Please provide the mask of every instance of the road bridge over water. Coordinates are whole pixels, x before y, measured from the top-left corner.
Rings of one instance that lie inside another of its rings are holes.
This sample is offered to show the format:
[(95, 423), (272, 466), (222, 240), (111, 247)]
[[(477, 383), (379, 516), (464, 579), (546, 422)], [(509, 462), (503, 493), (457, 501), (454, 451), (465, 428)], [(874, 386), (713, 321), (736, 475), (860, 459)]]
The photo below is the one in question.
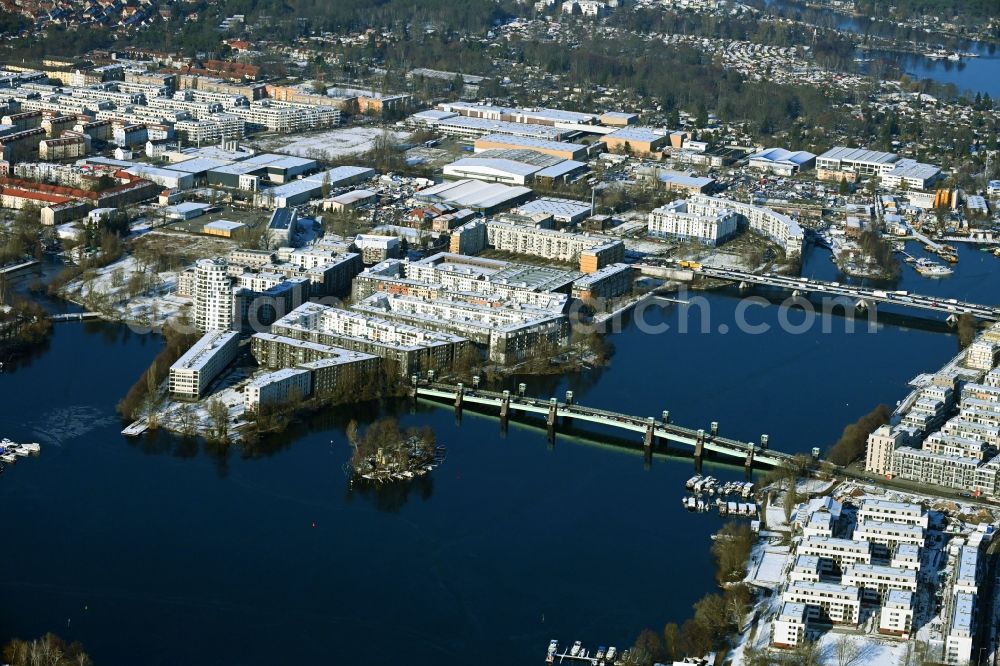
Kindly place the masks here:
[(49, 319), (53, 322), (60, 322), (83, 321), (100, 319), (101, 317), (100, 313), (94, 312), (75, 312), (50, 315)]
[(734, 458), (743, 462), (748, 469), (756, 465), (775, 467), (791, 461), (792, 455), (768, 449), (768, 435), (762, 435), (760, 445), (720, 436), (717, 423), (713, 422), (708, 431), (686, 428), (670, 422), (669, 411), (663, 411), (660, 418), (635, 416), (581, 405), (574, 402), (572, 390), (567, 392), (566, 401), (560, 402), (556, 398), (540, 399), (524, 395), (524, 384), (520, 384), (518, 393), (486, 391), (475, 387), (437, 383), (412, 377), (411, 381), (414, 397), (452, 404), (459, 413), (464, 405), (473, 405), (495, 411), (503, 424), (514, 414), (537, 414), (544, 417), (551, 437), (555, 435), (560, 419), (591, 423), (642, 435), (643, 448), (650, 454), (659, 441), (668, 447), (675, 445), (689, 448), (699, 462), (706, 453), (714, 456)]
[(961, 314), (969, 314), (988, 321), (1000, 321), (1000, 307), (967, 302), (936, 296), (925, 296), (904, 291), (883, 290), (799, 277), (792, 277), (766, 273), (759, 274), (728, 268), (719, 268), (701, 265), (693, 270), (694, 277), (699, 276), (727, 280), (739, 283), (742, 288), (754, 284), (785, 289), (804, 296), (813, 293), (819, 293), (850, 298), (858, 308), (865, 308), (875, 303), (884, 303), (947, 314), (951, 322)]

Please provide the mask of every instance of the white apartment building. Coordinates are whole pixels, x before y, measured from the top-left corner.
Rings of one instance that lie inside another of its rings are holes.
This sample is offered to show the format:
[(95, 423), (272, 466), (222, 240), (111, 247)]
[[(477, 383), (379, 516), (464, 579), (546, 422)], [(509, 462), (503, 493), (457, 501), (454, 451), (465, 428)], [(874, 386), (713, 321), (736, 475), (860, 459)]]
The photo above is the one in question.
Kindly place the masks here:
[(170, 393), (174, 398), (197, 400), (209, 385), (235, 358), (238, 352), (239, 340), (238, 332), (232, 331), (211, 330), (206, 333), (170, 367), (168, 383)]
[(304, 303), (274, 323), (270, 330), (274, 334), (375, 355), (398, 363), (398, 372), (405, 376), (422, 369), (449, 367), (456, 355), (469, 342), (464, 338), (442, 332), (433, 331), (372, 316), (313, 303)]
[(816, 556), (799, 554), (797, 557), (789, 574), (789, 580), (793, 582), (819, 582), (821, 575), (821, 569), (820, 558)]
[(898, 545), (909, 544), (922, 548), (924, 544), (924, 528), (918, 525), (905, 525), (876, 521), (866, 521), (855, 528), (853, 535), (854, 540), (868, 541), (884, 551), (890, 558), (895, 552)]
[(422, 298), (381, 293), (375, 294), (355, 305), (352, 309), (366, 314), (434, 331), (446, 332), (471, 340), (486, 350), (488, 358), (493, 362), (507, 364), (522, 360), (540, 346), (547, 343), (556, 348), (568, 342), (569, 324), (565, 314), (519, 306), (509, 307), (500, 303), (482, 304), (479, 298)]
[(892, 477), (928, 484), (959, 489), (970, 489), (975, 486), (980, 461), (975, 458), (946, 455), (904, 446), (899, 448), (893, 453)]
[(250, 126), (267, 129), (271, 131), (289, 133), (339, 125), (341, 121), (341, 111), (333, 107), (304, 105), (268, 99), (251, 102), (249, 107), (233, 107), (228, 112), (241, 118)]
[(649, 235), (664, 238), (686, 240), (693, 240), (712, 246), (718, 245), (735, 234), (738, 228), (738, 217), (734, 211), (726, 208), (706, 210), (686, 200), (676, 200), (649, 213), (647, 223)]
[(242, 268), (256, 269), (260, 269), (274, 262), (275, 260), (275, 253), (267, 250), (235, 249), (228, 256), (228, 263), (234, 270), (229, 271), (232, 276), (243, 272)]
[(834, 519), (831, 513), (824, 511), (815, 511), (809, 515), (807, 522), (802, 527), (803, 535), (807, 537), (833, 537)]
[(985, 494), (995, 496), (1000, 495), (1000, 455), (996, 455), (989, 461), (976, 469), (973, 491), (980, 494)]
[(771, 646), (779, 648), (795, 648), (804, 642), (808, 611), (806, 605), (802, 603), (786, 602), (782, 605), (781, 611), (772, 626)]
[(993, 426), (1000, 426), (1000, 403), (993, 400), (987, 400), (971, 397), (967, 397), (962, 400), (960, 408), (960, 416), (964, 419), (975, 423)]
[(920, 560), (920, 548), (912, 544), (899, 544), (889, 563), (893, 567), (919, 571), (921, 567)]
[(807, 606), (807, 620), (829, 621), (835, 624), (856, 625), (860, 616), (861, 590), (856, 587), (832, 583), (795, 582), (789, 585), (782, 597), (784, 602), (799, 603)]
[(961, 547), (955, 565), (953, 590), (957, 593), (978, 594), (978, 586), (980, 578), (979, 555), (978, 549), (967, 545)]
[(892, 464), (892, 454), (902, 443), (902, 432), (887, 425), (882, 425), (869, 435), (867, 441), (866, 462), (865, 467), (866, 471), (882, 475), (890, 473)]
[(234, 318), (234, 296), (232, 280), (228, 274), (227, 264), (224, 260), (203, 259), (196, 261), (194, 275), (194, 303), (195, 325), (201, 331), (219, 330), (231, 330)]
[(870, 564), (872, 557), (872, 545), (867, 541), (825, 537), (805, 537), (799, 545), (797, 551), (798, 555), (810, 555), (820, 558), (821, 573), (829, 573), (844, 569), (853, 564)]
[[(1000, 402), (1000, 386), (990, 385), (983, 383), (976, 383), (970, 382), (962, 386), (962, 399), (973, 398), (983, 400), (989, 400), (995, 402)], [(996, 374), (991, 371), (991, 375)]]
[(929, 523), (928, 514), (921, 505), (914, 503), (889, 501), (880, 499), (864, 499), (858, 512), (858, 521), (863, 522), (872, 521), (894, 523), (904, 525), (916, 525), (926, 529)]
[(497, 250), (567, 262), (579, 262), (584, 251), (598, 252), (597, 264), (594, 271), (607, 265), (623, 261), (625, 249), (622, 241), (599, 236), (594, 236), (540, 228), (495, 220), (491, 220), (487, 225), (487, 242)]
[(951, 611), (948, 624), (948, 631), (945, 643), (945, 664), (957, 666), (967, 666), (971, 661), (975, 622), (974, 617), (976, 602), (975, 595), (960, 592), (953, 595)]
[(765, 236), (782, 248), (789, 257), (800, 256), (805, 235), (799, 224), (787, 216), (769, 209), (737, 201), (702, 195), (697, 195), (687, 199), (688, 211), (703, 215), (713, 215), (716, 211), (729, 210), (744, 220), (750, 229)]
[(174, 125), (174, 130), (186, 144), (192, 144), (197, 146), (218, 143), (222, 141), (244, 138), (246, 121), (238, 116), (226, 113), (216, 113), (207, 115), (199, 119), (179, 120)]
[(509, 302), (534, 308), (564, 311), (568, 305), (569, 297), (566, 292), (570, 291), (573, 283), (581, 273), (537, 266), (529, 266), (497, 260), (446, 253), (439, 253), (418, 261), (387, 260), (362, 272), (354, 281), (353, 298), (359, 301), (376, 292), (383, 291), (411, 295), (448, 295), (451, 291), (500, 298)]
[(947, 456), (971, 458), (981, 461), (991, 458), (996, 452), (996, 448), (991, 444), (977, 439), (940, 431), (931, 434), (924, 441), (922, 448), (927, 451)]
[(246, 411), (257, 412), (263, 406), (285, 403), (291, 400), (307, 398), (311, 394), (312, 388), (310, 371), (306, 369), (294, 368), (287, 368), (268, 373), (256, 378), (246, 385), (244, 389), (244, 399)]
[(862, 589), (863, 598), (874, 601), (882, 599), (889, 590), (900, 590), (915, 593), (917, 589), (917, 571), (889, 566), (866, 564), (854, 564), (845, 569), (841, 580), (842, 584), (857, 587)]
[(880, 612), (879, 633), (898, 637), (902, 639), (909, 639), (912, 630), (913, 616), (913, 596), (911, 592), (899, 590), (890, 590), (885, 598)]
[(946, 422), (942, 428), (942, 434), (953, 435), (982, 442), (995, 447), (1000, 446), (1000, 425), (993, 425), (976, 422), (968, 419), (959, 414)]
[(375, 264), (390, 258), (398, 257), (401, 250), (401, 244), (399, 238), (392, 236), (360, 234), (355, 237), (354, 244), (361, 253), (363, 263), (367, 265)]
[(989, 371), (995, 368), (997, 364), (998, 346), (992, 342), (985, 340), (977, 340), (968, 346), (965, 361), (966, 367), (980, 370)]

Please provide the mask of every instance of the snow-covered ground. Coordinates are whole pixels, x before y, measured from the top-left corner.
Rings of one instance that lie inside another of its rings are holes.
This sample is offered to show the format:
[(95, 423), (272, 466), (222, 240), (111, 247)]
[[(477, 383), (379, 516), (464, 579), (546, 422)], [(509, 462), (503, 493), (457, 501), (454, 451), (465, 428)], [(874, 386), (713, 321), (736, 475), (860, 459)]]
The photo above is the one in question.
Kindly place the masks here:
[[(346, 127), (327, 131), (303, 135), (298, 135), (294, 138), (276, 137), (269, 137), (258, 142), (258, 146), (262, 149), (314, 159), (329, 159), (362, 153), (372, 149), (375, 145), (376, 140), (385, 130), (373, 127)], [(410, 135), (405, 132), (389, 131), (395, 140), (400, 141)]]
[(787, 580), (786, 572), (790, 565), (790, 548), (786, 546), (771, 546), (758, 542), (752, 550), (746, 582), (758, 587), (774, 589)]
[(106, 308), (123, 321), (140, 323), (152, 327), (162, 326), (167, 320), (176, 316), (191, 303), (190, 299), (178, 297), (174, 294), (176, 289), (177, 273), (172, 271), (161, 272), (148, 276), (149, 283), (143, 292), (133, 297), (129, 297), (129, 284), (131, 276), (146, 273), (133, 256), (125, 255), (118, 261), (96, 270), (93, 278), (86, 280), (79, 278), (69, 283), (64, 289), (69, 299), (90, 307)]
[(212, 392), (196, 403), (166, 400), (156, 411), (157, 427), (184, 434), (190, 424), (190, 429), (201, 435), (205, 435), (213, 428), (208, 407), (213, 400), (221, 400), (227, 407), (229, 414), (229, 438), (234, 441), (239, 441), (240, 437), (238, 429), (246, 424), (243, 388), (250, 380), (250, 372), (245, 369), (237, 369), (226, 374), (216, 387), (211, 387)]

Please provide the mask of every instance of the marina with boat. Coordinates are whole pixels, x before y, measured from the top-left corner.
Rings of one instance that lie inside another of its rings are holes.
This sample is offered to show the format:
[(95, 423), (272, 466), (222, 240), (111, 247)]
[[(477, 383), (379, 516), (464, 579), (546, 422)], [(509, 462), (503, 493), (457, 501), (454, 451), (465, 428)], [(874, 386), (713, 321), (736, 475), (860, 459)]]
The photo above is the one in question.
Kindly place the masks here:
[(562, 663), (566, 662), (573, 663), (588, 663), (594, 666), (609, 666), (617, 664), (625, 664), (630, 662), (628, 649), (619, 653), (614, 646), (606, 647), (602, 645), (593, 651), (584, 647), (581, 641), (576, 641), (569, 647), (563, 647), (561, 653), (559, 641), (554, 639), (549, 642), (545, 663)]
[(730, 481), (723, 482), (711, 476), (703, 476), (699, 474), (689, 478), (685, 485), (690, 494), (682, 498), (682, 505), (690, 511), (699, 512), (717, 511), (720, 516), (730, 516), (756, 518), (758, 514), (757, 503), (752, 499), (755, 486), (753, 482)]
[(41, 447), (39, 443), (17, 443), (8, 438), (3, 438), (0, 442), (0, 474), (5, 471), (6, 465), (16, 463), (18, 459), (32, 455), (36, 455), (40, 453)]

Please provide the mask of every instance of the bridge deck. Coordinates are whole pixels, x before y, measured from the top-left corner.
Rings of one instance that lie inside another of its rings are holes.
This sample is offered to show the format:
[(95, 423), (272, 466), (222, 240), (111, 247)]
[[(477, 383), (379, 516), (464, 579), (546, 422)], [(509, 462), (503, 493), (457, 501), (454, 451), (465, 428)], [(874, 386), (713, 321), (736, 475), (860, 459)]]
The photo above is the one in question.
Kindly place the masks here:
[(853, 285), (836, 283), (804, 278), (798, 278), (771, 274), (765, 275), (732, 269), (701, 266), (693, 274), (737, 282), (758, 284), (809, 293), (813, 292), (846, 297), (856, 301), (868, 303), (890, 303), (894, 305), (943, 313), (951, 315), (970, 314), (987, 321), (1000, 321), (1000, 307), (960, 301), (941, 297), (927, 296), (912, 293), (873, 289)]
[[(661, 439), (695, 448), (698, 442), (698, 431), (651, 418), (646, 418), (575, 404), (556, 401), (555, 405), (556, 415), (638, 433), (646, 433), (651, 424), (653, 428), (653, 435)], [(758, 445), (707, 433), (702, 433), (702, 449), (744, 460), (752, 450), (755, 463), (777, 466), (789, 461), (793, 456), (763, 448)], [(552, 403), (548, 400), (509, 394), (509, 409), (545, 415), (549, 414)], [(466, 389), (462, 390), (462, 404), (466, 403), (494, 407), (499, 411), (504, 397), (502, 393), (478, 389)], [(458, 387), (440, 384), (419, 383), (415, 388), (416, 396), (444, 400), (454, 403), (458, 396)]]

